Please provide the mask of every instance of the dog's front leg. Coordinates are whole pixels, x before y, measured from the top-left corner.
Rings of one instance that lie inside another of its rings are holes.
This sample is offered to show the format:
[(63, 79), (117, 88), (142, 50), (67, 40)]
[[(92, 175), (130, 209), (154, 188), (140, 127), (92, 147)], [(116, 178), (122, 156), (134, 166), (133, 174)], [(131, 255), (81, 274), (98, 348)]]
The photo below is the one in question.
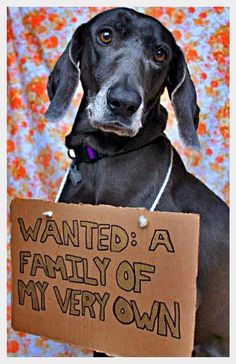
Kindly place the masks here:
[(212, 337), (214, 338), (210, 338), (209, 341), (203, 344), (196, 344), (194, 347), (193, 356), (196, 357), (221, 357), (225, 355), (222, 355), (222, 343), (221, 339), (217, 337)]

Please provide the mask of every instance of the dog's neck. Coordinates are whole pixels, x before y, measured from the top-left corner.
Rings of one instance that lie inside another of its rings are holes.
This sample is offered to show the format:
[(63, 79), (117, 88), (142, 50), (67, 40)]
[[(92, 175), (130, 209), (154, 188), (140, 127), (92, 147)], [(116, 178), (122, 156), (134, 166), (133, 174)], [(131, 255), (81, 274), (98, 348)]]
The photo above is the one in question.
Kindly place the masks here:
[(83, 108), (83, 99), (81, 105), (81, 106), (77, 114), (76, 119), (71, 132), (66, 138), (66, 144), (67, 148), (77, 150), (75, 149), (82, 145), (88, 145), (99, 153), (103, 153), (109, 156), (118, 153), (126, 153), (129, 151), (139, 148), (152, 142), (160, 136), (164, 135), (164, 131), (166, 124), (168, 115), (166, 109), (159, 103), (152, 109), (143, 123), (143, 126), (135, 137), (125, 137), (119, 136), (113, 133), (106, 133), (96, 129), (91, 126), (87, 119), (86, 108)]

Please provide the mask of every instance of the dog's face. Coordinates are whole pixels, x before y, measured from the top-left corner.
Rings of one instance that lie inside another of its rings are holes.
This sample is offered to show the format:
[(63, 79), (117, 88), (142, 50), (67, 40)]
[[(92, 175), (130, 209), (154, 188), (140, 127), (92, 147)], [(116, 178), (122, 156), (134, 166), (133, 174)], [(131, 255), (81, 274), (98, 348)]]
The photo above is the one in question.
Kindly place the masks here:
[(195, 132), (198, 122), (198, 111), (195, 90), (189, 75), (183, 55), (170, 32), (159, 22), (155, 19), (130, 9), (118, 8), (100, 14), (87, 23), (77, 28), (67, 48), (58, 61), (49, 79), (48, 92), (52, 102), (46, 115), (50, 120), (55, 120), (63, 116), (70, 103), (78, 82), (80, 70), (80, 77), (84, 91), (84, 104), (86, 108), (87, 118), (92, 127), (108, 133), (114, 133), (118, 135), (132, 137), (136, 135), (148, 119), (149, 114), (159, 101), (166, 85), (180, 125), (180, 133), (189, 144), (197, 145), (197, 138)]
[(119, 10), (111, 12), (109, 17), (105, 13), (89, 25), (86, 31), (86, 42), (83, 47), (80, 64), (82, 84), (87, 97), (88, 105), (88, 118), (93, 127), (109, 132), (124, 136), (132, 136), (136, 135), (146, 119), (145, 116), (163, 91), (173, 54), (175, 43), (172, 36), (162, 25), (152, 18), (132, 12)]

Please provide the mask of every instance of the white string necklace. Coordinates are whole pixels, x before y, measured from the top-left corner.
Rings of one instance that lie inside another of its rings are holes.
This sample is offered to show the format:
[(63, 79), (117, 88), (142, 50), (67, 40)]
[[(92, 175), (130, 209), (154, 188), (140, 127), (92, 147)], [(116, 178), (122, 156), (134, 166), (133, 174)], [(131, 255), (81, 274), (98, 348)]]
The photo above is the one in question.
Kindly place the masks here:
[(172, 172), (173, 160), (173, 149), (171, 145), (170, 158), (170, 162), (166, 176), (164, 181), (153, 203), (150, 209), (150, 211), (154, 211), (156, 207), (159, 202), (160, 198), (161, 198), (166, 187), (170, 178), (171, 172)]

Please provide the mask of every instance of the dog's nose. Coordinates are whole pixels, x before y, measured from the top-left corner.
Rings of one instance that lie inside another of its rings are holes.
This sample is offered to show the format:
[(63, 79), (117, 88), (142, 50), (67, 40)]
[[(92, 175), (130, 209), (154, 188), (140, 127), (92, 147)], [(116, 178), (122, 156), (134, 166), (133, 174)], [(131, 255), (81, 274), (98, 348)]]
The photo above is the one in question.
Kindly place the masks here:
[(118, 114), (119, 115), (121, 115), (125, 117), (129, 117), (137, 111), (140, 105), (142, 100), (141, 97), (138, 92), (124, 89), (125, 88), (119, 87), (113, 87), (108, 90), (107, 97), (107, 102), (111, 110)]

